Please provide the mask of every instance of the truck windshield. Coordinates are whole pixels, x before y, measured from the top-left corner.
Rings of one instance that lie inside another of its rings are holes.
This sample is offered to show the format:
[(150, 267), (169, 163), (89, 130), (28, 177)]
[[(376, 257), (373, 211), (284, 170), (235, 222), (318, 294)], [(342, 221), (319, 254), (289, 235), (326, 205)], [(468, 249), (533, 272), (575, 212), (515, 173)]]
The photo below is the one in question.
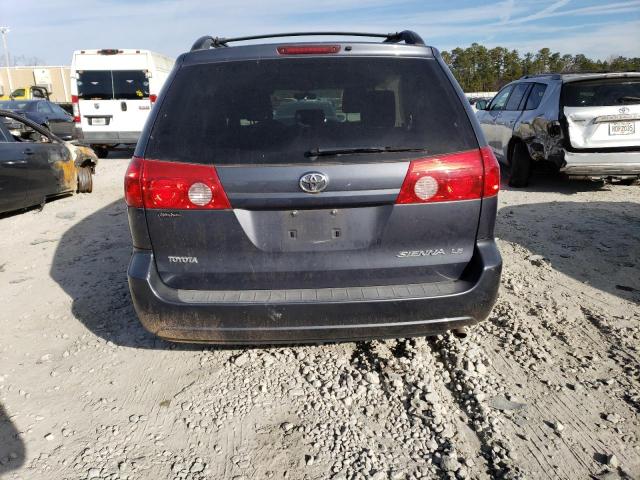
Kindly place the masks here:
[(149, 82), (143, 70), (85, 70), (78, 72), (78, 77), (77, 82), (79, 99), (90, 100), (122, 100), (145, 99), (149, 97)]
[(146, 154), (153, 158), (177, 161), (223, 164), (274, 164), (307, 162), (312, 158), (330, 155), (313, 153), (328, 151), (334, 156), (348, 152), (344, 160), (354, 162), (371, 160), (370, 155), (356, 155), (360, 152), (391, 156), (392, 152), (420, 149), (430, 155), (477, 148), (477, 141), (462, 104), (441, 68), (434, 60), (409, 58), (298, 58), (294, 59), (225, 62), (182, 67), (173, 81), (173, 87), (166, 95), (156, 118)]

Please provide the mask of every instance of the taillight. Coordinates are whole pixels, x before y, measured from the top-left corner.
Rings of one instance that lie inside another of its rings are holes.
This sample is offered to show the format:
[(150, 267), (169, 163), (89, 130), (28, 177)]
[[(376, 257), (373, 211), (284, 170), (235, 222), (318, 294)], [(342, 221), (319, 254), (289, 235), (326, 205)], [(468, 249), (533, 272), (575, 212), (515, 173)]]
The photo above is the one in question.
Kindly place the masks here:
[(485, 146), (479, 150), (482, 156), (484, 172), (484, 180), (483, 197), (490, 197), (498, 194), (500, 187), (500, 169), (499, 164), (493, 152), (489, 146)]
[(301, 46), (281, 46), (277, 47), (277, 52), (281, 55), (303, 55), (334, 54), (340, 51), (340, 45), (303, 45)]
[(151, 94), (149, 95), (149, 99), (152, 105), (153, 104), (157, 101), (157, 95), (153, 94)]
[(125, 175), (124, 189), (125, 191), (125, 200), (128, 206), (132, 207), (141, 208), (143, 207), (143, 203), (141, 179), (143, 164), (143, 159), (138, 157), (133, 157), (129, 165)]
[(485, 148), (481, 149), (419, 159), (412, 161), (396, 201), (397, 204), (425, 203), (476, 199), (496, 195), (499, 189), (499, 168), (491, 151)]
[(79, 123), (81, 122), (79, 106), (79, 100), (77, 95), (72, 95), (72, 104), (74, 121), (75, 123)]
[(134, 156), (125, 177), (125, 198), (128, 205), (135, 207), (144, 207), (150, 209), (227, 209), (231, 208), (223, 188), (218, 177), (215, 167), (206, 165), (181, 163), (144, 159)]
[(123, 51), (118, 49), (101, 49), (97, 51), (98, 54), (105, 55), (115, 55), (121, 53), (123, 53)]

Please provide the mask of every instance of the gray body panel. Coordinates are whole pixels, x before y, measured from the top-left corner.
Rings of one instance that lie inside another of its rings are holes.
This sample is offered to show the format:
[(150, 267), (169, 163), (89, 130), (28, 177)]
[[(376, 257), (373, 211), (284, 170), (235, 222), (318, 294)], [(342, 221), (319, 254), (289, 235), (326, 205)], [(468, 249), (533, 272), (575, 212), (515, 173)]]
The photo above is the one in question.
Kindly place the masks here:
[[(391, 205), (345, 209), (332, 214), (333, 209), (300, 210), (295, 218), (290, 211), (249, 211), (240, 209), (218, 212), (194, 212), (176, 217), (161, 211), (147, 210), (147, 221), (159, 275), (172, 288), (255, 289), (368, 285), (406, 282), (415, 284), (418, 278), (427, 281), (441, 281), (459, 277), (472, 255), (480, 211), (481, 201), (467, 201), (424, 205)], [(173, 263), (169, 257), (196, 257), (198, 263)], [(417, 256), (398, 257), (401, 252), (426, 252)], [(335, 239), (331, 233), (337, 229), (341, 230), (341, 236)], [(298, 238), (291, 238), (288, 233), (294, 229)]]
[[(204, 63), (261, 59), (282, 59), (286, 60), (291, 57), (284, 57), (278, 54), (277, 47), (281, 45), (288, 45), (292, 43), (285, 41), (281, 41), (277, 43), (257, 45), (247, 45), (196, 51), (181, 56), (178, 60), (183, 59), (185, 66)], [(409, 57), (434, 58), (433, 48), (426, 46), (386, 44), (379, 43), (358, 41), (354, 42), (324, 42), (329, 44), (341, 45), (341, 50), (338, 55), (345, 58), (366, 56), (377, 57)], [(295, 42), (295, 46), (316, 45), (323, 42)], [(346, 49), (347, 45), (352, 49)]]
[(502, 263), (500, 255), (493, 239), (476, 243), (474, 256), (464, 276), (454, 281), (424, 284), (402, 284), (372, 288), (264, 290), (256, 291), (191, 291), (168, 288), (160, 279), (155, 271), (152, 252), (135, 250), (128, 269), (129, 284), (135, 309), (141, 322), (147, 330), (163, 338), (175, 341), (227, 344), (242, 344), (314, 342), (428, 335), (477, 323), (487, 317), (497, 297)]
[[(225, 188), (226, 193), (234, 208), (259, 209), (285, 208), (342, 207), (387, 204), (395, 201), (407, 171), (409, 162), (389, 161), (387, 155), (384, 162), (350, 164), (312, 163), (300, 165), (275, 166), (217, 166), (218, 174)], [(303, 174), (317, 170), (328, 176), (328, 185), (326, 190), (318, 194), (310, 195), (300, 189), (299, 180)]]

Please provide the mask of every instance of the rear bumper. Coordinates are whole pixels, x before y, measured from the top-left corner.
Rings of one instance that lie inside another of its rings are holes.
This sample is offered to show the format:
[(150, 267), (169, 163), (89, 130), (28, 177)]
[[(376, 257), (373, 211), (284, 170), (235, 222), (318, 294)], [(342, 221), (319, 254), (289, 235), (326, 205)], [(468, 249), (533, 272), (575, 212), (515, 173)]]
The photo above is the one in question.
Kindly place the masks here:
[(640, 175), (640, 151), (624, 152), (576, 152), (564, 151), (564, 158), (565, 165), (560, 170), (569, 175), (582, 175), (611, 176), (622, 175), (620, 176)]
[(115, 145), (120, 144), (135, 145), (140, 137), (141, 132), (129, 132), (107, 131), (84, 131), (80, 128), (76, 128), (77, 136), (79, 140), (82, 140), (84, 144), (101, 145)]
[(128, 279), (134, 306), (140, 320), (146, 329), (160, 337), (173, 341), (202, 342), (222, 344), (241, 344), (313, 342), (418, 336), (426, 335), (479, 322), (487, 317), (496, 299), (499, 286), (502, 261), (495, 242), (487, 240), (477, 243), (475, 254), (462, 279), (448, 283), (338, 289), (318, 289), (239, 291), (201, 291), (172, 289), (163, 284), (157, 273), (152, 253), (145, 250), (134, 250), (128, 270)]

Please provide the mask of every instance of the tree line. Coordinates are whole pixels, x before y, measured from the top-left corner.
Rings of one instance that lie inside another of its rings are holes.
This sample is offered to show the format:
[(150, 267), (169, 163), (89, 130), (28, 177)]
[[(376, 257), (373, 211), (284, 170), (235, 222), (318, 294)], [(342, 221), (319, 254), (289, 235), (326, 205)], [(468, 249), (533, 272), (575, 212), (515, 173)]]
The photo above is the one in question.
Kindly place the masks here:
[(507, 83), (524, 75), (551, 72), (555, 73), (605, 71), (640, 71), (640, 57), (628, 58), (620, 56), (612, 56), (605, 60), (593, 60), (582, 54), (572, 55), (553, 52), (548, 48), (542, 48), (536, 53), (527, 52), (523, 56), (516, 50), (512, 50), (502, 47), (497, 47), (490, 49), (474, 42), (469, 48), (456, 48), (450, 51), (443, 51), (442, 56), (465, 92), (496, 91)]

